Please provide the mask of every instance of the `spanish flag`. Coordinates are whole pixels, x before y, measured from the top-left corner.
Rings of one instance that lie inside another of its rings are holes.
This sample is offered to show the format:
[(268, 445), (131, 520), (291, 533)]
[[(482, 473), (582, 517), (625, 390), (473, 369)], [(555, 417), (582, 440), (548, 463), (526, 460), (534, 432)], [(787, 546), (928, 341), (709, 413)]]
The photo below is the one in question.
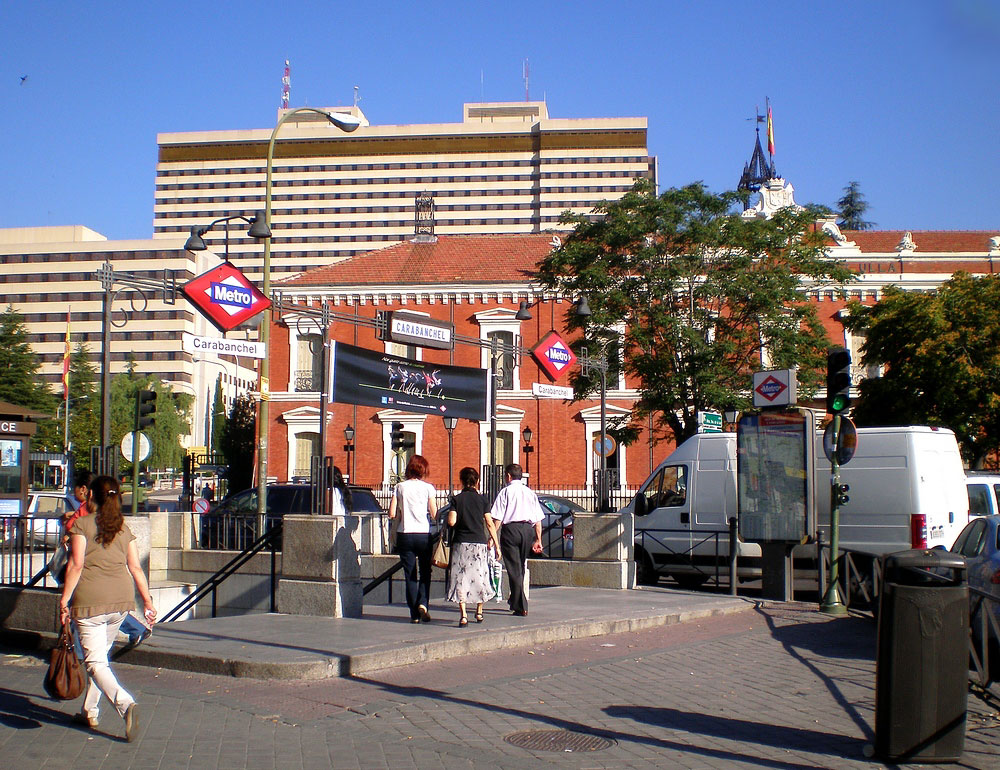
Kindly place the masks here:
[(63, 361), (63, 368), (62, 381), (65, 399), (69, 399), (69, 378), (71, 351), (70, 330), (70, 310), (67, 310), (67, 317), (65, 339), (65, 343)]
[(770, 106), (768, 103), (767, 112), (767, 136), (768, 150), (769, 154), (773, 156), (775, 152), (774, 145), (773, 125), (772, 118), (772, 111)]

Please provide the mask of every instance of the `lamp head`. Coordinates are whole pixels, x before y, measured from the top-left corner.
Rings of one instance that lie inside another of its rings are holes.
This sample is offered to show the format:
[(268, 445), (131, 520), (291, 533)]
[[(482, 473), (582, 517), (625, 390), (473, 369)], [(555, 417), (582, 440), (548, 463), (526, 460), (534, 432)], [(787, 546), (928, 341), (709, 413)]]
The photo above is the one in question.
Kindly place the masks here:
[(533, 433), (530, 427), (525, 427), (522, 433), (523, 438), (525, 443), (530, 445)]
[(582, 318), (586, 318), (592, 315), (586, 296), (581, 296), (577, 302), (576, 315)]
[(347, 113), (329, 113), (323, 112), (330, 122), (345, 132), (353, 132), (362, 125), (360, 119)]
[(527, 300), (521, 300), (519, 304), (519, 309), (515, 315), (515, 319), (519, 321), (527, 321), (532, 319), (532, 316), (529, 311), (529, 306)]
[(250, 226), (248, 234), (251, 238), (258, 239), (269, 239), (272, 234), (270, 228), (268, 227), (262, 214), (257, 214), (250, 222)]
[(355, 429), (349, 423), (344, 430), (345, 441), (346, 439), (348, 442), (353, 441), (355, 435)]
[(458, 418), (452, 417), (443, 417), (443, 421), (445, 428), (449, 431), (454, 430), (458, 423)]
[(207, 246), (202, 237), (207, 230), (207, 228), (196, 226), (192, 226), (191, 233), (184, 246), (185, 250), (192, 251), (198, 251), (207, 250)]

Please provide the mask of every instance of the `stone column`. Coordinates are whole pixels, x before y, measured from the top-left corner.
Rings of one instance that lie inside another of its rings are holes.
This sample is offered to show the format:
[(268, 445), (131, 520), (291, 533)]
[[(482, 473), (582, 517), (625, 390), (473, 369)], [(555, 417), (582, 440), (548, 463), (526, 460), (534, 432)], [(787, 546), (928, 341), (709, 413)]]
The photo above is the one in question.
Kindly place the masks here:
[(277, 610), (285, 614), (339, 617), (360, 617), (362, 613), (362, 589), (360, 559), (361, 522), (359, 516), (305, 515), (285, 515), (283, 521), (282, 574), (278, 584)]

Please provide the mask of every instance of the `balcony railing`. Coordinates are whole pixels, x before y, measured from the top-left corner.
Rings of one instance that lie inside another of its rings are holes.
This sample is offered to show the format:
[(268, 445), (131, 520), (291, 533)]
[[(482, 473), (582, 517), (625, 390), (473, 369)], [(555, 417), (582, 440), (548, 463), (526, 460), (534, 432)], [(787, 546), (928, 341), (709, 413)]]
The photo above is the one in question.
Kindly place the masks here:
[(318, 374), (311, 370), (297, 370), (294, 374), (294, 388), (295, 392), (314, 392), (318, 391), (319, 379)]

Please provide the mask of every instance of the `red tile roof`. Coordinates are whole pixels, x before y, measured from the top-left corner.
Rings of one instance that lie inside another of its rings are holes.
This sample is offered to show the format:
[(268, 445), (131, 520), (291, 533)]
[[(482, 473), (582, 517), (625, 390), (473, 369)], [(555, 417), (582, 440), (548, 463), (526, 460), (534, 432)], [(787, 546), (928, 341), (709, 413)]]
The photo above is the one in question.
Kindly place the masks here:
[[(988, 240), (1000, 233), (1000, 228), (996, 231), (909, 231), (916, 246), (915, 255), (925, 253), (985, 253), (989, 251)], [(906, 231), (873, 230), (863, 231), (854, 231), (844, 230), (843, 235), (850, 241), (855, 241), (863, 253), (894, 253)]]
[(282, 283), (291, 286), (321, 285), (325, 286), (352, 285), (467, 284), (526, 283), (534, 276), (537, 263), (551, 250), (552, 233), (468, 236), (440, 236), (434, 243), (415, 243), (407, 241), (363, 254), (332, 264), (312, 269)]

